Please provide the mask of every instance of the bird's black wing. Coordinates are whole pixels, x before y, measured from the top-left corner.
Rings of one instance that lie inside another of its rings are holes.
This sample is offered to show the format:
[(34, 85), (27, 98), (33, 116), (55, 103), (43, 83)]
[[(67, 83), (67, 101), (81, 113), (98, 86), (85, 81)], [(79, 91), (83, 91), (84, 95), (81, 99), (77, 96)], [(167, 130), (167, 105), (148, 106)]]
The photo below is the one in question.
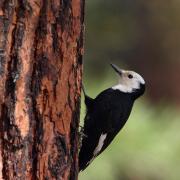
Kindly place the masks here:
[(82, 141), (82, 146), (80, 150), (79, 157), (79, 169), (82, 170), (86, 168), (92, 160), (95, 157), (103, 151), (111, 142), (118, 132), (123, 126), (125, 124), (126, 118), (124, 114), (124, 107), (122, 102), (124, 97), (118, 92), (120, 91), (115, 91), (111, 89), (107, 89), (97, 96), (94, 102), (93, 108), (91, 112), (86, 114), (85, 121), (84, 132), (85, 136)]

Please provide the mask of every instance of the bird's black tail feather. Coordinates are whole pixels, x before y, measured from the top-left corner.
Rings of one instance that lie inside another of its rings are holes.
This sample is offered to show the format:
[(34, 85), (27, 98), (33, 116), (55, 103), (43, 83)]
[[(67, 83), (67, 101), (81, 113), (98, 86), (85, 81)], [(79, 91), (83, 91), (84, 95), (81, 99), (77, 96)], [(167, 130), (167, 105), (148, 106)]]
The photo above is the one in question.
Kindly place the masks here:
[(85, 104), (87, 108), (87, 110), (89, 110), (93, 107), (94, 101), (94, 99), (88, 96), (85, 91), (84, 85), (82, 83), (82, 89), (85, 99)]
[(85, 90), (83, 83), (82, 84), (82, 90), (85, 97), (87, 96)]

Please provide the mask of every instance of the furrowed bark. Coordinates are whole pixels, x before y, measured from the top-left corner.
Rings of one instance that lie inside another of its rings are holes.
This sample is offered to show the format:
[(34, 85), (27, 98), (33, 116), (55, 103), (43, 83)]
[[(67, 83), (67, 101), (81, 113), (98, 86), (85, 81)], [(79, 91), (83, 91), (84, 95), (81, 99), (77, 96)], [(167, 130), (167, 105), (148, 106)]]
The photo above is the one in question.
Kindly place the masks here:
[(78, 169), (78, 132), (80, 100), (82, 68), (84, 13), (84, 0), (1, 0), (0, 3), (0, 134), (1, 138), (0, 145), (0, 171), (1, 179), (73, 179), (77, 179)]

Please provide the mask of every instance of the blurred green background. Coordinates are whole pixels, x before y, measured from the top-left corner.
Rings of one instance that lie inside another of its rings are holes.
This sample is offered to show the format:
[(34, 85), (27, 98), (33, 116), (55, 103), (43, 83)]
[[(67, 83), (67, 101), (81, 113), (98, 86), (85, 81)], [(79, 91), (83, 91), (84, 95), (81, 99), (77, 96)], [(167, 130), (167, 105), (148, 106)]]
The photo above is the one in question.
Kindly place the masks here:
[[(153, 0), (149, 1), (139, 0), (91, 0), (86, 2), (86, 30), (85, 45), (84, 68), (84, 75), (83, 80), (87, 92), (91, 97), (95, 97), (102, 90), (112, 86), (117, 82), (117, 76), (108, 64), (111, 62), (116, 64), (121, 68), (134, 70), (141, 74), (145, 78), (147, 90), (144, 96), (136, 101), (136, 102), (128, 122), (109, 147), (98, 157), (93, 162), (85, 171), (80, 173), (79, 180), (180, 180), (180, 113), (179, 109), (180, 105), (180, 0)], [(83, 124), (85, 109), (82, 97), (81, 119)]]

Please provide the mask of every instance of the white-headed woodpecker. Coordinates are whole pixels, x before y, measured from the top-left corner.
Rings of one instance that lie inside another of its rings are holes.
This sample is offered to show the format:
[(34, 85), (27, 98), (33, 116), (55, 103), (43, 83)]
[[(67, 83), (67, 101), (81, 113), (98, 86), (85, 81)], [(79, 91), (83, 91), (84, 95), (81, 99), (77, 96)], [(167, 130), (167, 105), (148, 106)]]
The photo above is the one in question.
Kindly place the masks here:
[(80, 171), (85, 169), (95, 157), (99, 155), (103, 151), (104, 151), (118, 133), (122, 128), (126, 122), (130, 114), (133, 105), (135, 100), (143, 94), (145, 90), (145, 82), (143, 78), (137, 73), (133, 71), (128, 71), (120, 69), (115, 65), (111, 64), (112, 68), (118, 73), (119, 77), (119, 83), (116, 85), (103, 91), (94, 99), (91, 98), (85, 94), (85, 101), (87, 112), (85, 117), (82, 144), (79, 154), (79, 169)]

